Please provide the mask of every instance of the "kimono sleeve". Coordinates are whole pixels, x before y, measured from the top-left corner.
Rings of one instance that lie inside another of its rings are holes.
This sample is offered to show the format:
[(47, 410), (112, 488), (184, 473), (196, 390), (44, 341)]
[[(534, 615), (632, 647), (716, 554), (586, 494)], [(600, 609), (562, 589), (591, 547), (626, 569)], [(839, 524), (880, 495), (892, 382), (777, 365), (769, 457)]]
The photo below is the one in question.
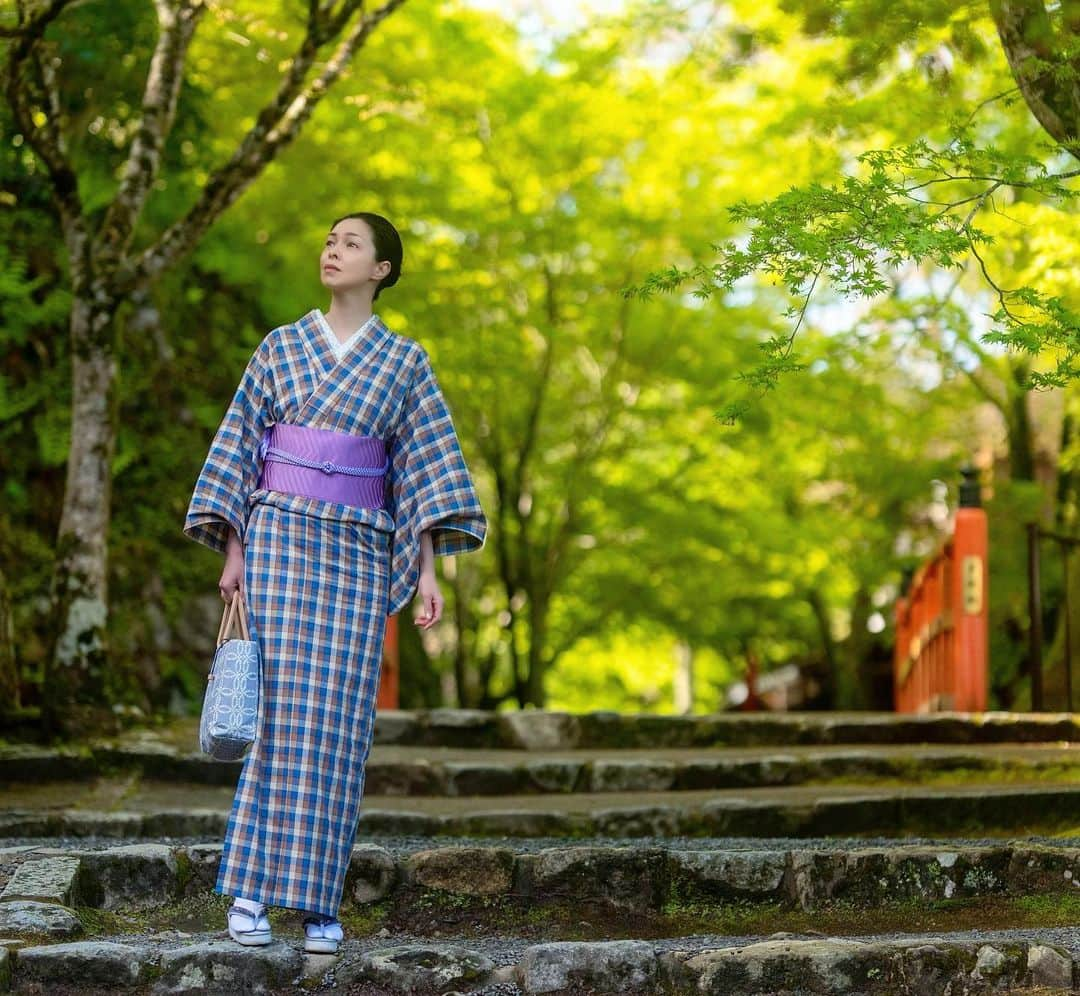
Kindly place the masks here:
[(391, 468), (387, 486), (387, 504), (395, 522), (388, 615), (404, 609), (414, 596), (419, 578), (420, 534), (430, 529), (434, 554), (449, 555), (479, 550), (483, 545), (488, 525), (459, 444), (449, 408), (424, 350), (420, 349), (399, 422), (390, 445)]
[(259, 446), (264, 429), (272, 422), (268, 370), (269, 356), (268, 339), (264, 339), (249, 361), (229, 406), (216, 432), (194, 487), (183, 528), (186, 535), (218, 552), (225, 553), (230, 525), (243, 541), (247, 517), (247, 500), (257, 483), (259, 474)]

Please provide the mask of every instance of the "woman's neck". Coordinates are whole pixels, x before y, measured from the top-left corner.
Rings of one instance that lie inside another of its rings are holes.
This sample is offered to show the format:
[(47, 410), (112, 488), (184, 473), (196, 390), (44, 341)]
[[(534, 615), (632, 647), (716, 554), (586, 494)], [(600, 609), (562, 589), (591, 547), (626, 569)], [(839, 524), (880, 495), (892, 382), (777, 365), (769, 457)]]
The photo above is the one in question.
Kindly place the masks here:
[(368, 301), (348, 302), (341, 302), (335, 299), (325, 314), (327, 321), (338, 336), (344, 341), (373, 316), (372, 302)]

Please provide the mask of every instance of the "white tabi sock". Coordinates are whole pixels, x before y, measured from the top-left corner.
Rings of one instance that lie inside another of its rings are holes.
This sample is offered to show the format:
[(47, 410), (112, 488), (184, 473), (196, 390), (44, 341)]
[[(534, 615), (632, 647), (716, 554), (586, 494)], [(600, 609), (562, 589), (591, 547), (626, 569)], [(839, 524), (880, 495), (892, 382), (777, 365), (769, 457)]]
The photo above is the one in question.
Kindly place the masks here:
[(256, 901), (235, 897), (234, 904), (239, 908), (244, 909), (254, 914), (257, 914), (264, 909), (263, 904)]

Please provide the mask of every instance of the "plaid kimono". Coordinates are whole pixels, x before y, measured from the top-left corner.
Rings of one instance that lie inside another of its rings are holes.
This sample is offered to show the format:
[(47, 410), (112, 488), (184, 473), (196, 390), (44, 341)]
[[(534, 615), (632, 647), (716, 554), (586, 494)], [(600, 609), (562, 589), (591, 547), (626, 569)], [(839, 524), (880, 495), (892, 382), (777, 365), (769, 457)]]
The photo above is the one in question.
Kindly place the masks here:
[[(317, 308), (295, 322), (270, 331), (251, 357), (198, 476), (183, 527), (186, 536), (223, 553), (231, 526), (243, 541), (249, 627), (262, 655), (262, 703), (258, 736), (245, 759), (227, 827), (216, 891), (279, 906), (336, 916), (355, 836), (371, 742), (386, 619), (410, 604), (418, 582), (421, 532), (429, 529), (437, 556), (472, 551), (484, 545), (486, 523), (443, 396), (425, 350), (414, 340), (390, 332), (378, 316), (339, 359), (333, 347), (336, 337)], [(259, 445), (264, 429), (278, 421), (386, 439), (390, 458), (384, 509), (371, 509), (259, 488)]]

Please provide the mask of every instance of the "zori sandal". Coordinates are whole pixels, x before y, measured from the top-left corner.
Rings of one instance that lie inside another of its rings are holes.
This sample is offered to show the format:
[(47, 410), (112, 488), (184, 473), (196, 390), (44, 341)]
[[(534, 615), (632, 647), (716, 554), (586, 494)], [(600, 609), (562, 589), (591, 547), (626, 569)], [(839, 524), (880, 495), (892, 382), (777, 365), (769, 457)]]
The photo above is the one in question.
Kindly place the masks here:
[(271, 930), (269, 921), (266, 915), (266, 909), (263, 905), (257, 914), (234, 904), (228, 909), (228, 933), (232, 939), (243, 945), (265, 945), (271, 943)]
[(341, 923), (333, 917), (322, 915), (309, 915), (304, 918), (303, 923), (305, 930), (305, 951), (319, 953), (336, 953), (339, 944), (343, 939), (343, 929)]

